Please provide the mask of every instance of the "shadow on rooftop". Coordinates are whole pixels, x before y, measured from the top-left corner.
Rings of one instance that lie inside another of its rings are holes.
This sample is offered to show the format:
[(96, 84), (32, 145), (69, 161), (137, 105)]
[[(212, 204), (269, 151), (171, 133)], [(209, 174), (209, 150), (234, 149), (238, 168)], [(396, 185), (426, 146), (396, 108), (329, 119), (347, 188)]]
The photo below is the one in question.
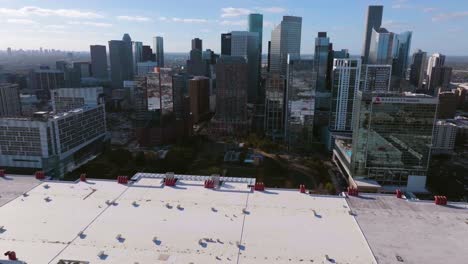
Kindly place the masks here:
[(212, 189), (213, 191), (222, 192), (238, 193), (251, 193), (251, 191), (249, 190), (232, 190), (216, 189)]
[(0, 179), (7, 180), (13, 180), (13, 178), (6, 176), (2, 177), (0, 177)]

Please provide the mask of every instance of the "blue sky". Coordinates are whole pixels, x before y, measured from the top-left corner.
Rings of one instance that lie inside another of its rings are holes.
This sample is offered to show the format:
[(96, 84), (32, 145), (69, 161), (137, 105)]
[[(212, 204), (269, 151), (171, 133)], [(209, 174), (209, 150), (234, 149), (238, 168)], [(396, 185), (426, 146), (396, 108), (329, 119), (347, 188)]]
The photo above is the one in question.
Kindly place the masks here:
[(283, 15), (303, 16), (302, 43), (302, 53), (312, 54), (314, 47), (314, 39), (318, 31), (328, 31), (335, 49), (348, 48), (352, 54), (361, 54), (366, 7), (371, 4), (384, 4), (384, 26), (394, 32), (413, 31), (412, 51), (419, 48), (429, 52), (439, 52), (449, 55), (468, 55), (468, 0), (388, 0), (384, 1), (362, 0), (225, 0), (134, 0), (130, 1), (118, 0), (0, 0), (0, 35), (0, 49), (12, 48), (36, 49), (40, 47), (67, 50), (88, 50), (91, 44), (106, 44), (109, 39), (121, 39), (123, 33), (129, 33), (132, 38), (150, 45), (152, 36), (161, 35), (165, 38), (165, 52), (188, 52), (190, 48), (190, 40), (195, 37), (203, 38), (203, 49), (210, 48), (218, 52), (220, 48), (220, 33), (229, 31), (246, 29), (246, 13), (257, 12), (264, 14), (264, 52), (273, 27), (280, 22)]

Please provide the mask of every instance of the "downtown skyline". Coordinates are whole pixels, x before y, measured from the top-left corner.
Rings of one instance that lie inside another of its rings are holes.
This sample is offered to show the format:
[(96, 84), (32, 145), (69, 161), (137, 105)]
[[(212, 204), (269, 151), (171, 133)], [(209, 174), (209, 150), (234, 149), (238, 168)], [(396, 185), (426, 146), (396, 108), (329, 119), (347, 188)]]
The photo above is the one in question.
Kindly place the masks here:
[(220, 52), (220, 34), (230, 31), (247, 29), (247, 14), (252, 13), (260, 13), (264, 15), (264, 23), (263, 54), (267, 51), (267, 42), (275, 25), (279, 24), (283, 15), (301, 16), (303, 20), (301, 54), (312, 54), (314, 39), (318, 31), (326, 31), (337, 48), (348, 48), (351, 54), (361, 54), (367, 4), (384, 4), (383, 27), (394, 32), (413, 31), (412, 51), (420, 48), (429, 52), (439, 52), (449, 55), (466, 55), (468, 19), (468, 5), (455, 1), (394, 0), (384, 1), (349, 1), (335, 0), (333, 4), (314, 1), (225, 1), (221, 3), (214, 1), (200, 1), (195, 5), (188, 1), (167, 2), (139, 0), (129, 4), (125, 1), (83, 1), (79, 3), (70, 1), (61, 1), (57, 3), (39, 0), (24, 0), (16, 1), (0, 0), (0, 21), (4, 26), (0, 31), (3, 37), (0, 43), (0, 49), (4, 50), (8, 47), (15, 49), (37, 49), (41, 47), (51, 49), (85, 51), (93, 44), (105, 44), (110, 39), (119, 39), (125, 33), (129, 33), (133, 40), (149, 44), (154, 36), (163, 36), (165, 40), (165, 52), (188, 52), (190, 48), (190, 39), (198, 37), (204, 40), (204, 48), (210, 48), (216, 52)]

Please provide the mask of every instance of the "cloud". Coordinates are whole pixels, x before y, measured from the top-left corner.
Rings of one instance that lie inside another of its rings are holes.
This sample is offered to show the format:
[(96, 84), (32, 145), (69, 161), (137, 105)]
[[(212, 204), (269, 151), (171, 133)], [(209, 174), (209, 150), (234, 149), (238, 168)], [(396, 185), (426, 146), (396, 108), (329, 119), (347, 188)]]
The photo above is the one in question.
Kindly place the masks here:
[(221, 9), (222, 12), (221, 17), (236, 17), (250, 14), (252, 11), (248, 9), (242, 8), (227, 7)]
[(10, 24), (28, 25), (36, 25), (39, 23), (35, 21), (34, 20), (26, 19), (7, 19), (6, 22)]
[(257, 8), (261, 11), (268, 13), (283, 13), (287, 11), (287, 9), (282, 7), (274, 6), (273, 7)]
[(141, 22), (146, 22), (151, 21), (151, 19), (147, 17), (139, 16), (128, 16), (122, 15), (124, 16), (117, 16), (117, 19), (120, 20), (130, 21)]
[(429, 7), (426, 8), (425, 9), (424, 7), (423, 12), (428, 13), (429, 13), (439, 10), (437, 8)]
[(464, 12), (443, 13), (437, 15), (433, 17), (432, 16), (432, 21), (436, 22), (437, 21), (444, 21), (459, 18), (468, 17), (468, 11), (464, 11)]
[(245, 20), (223, 20), (222, 22), (221, 20), (221, 25), (225, 25), (238, 26), (245, 26), (247, 25), (247, 21)]
[(63, 29), (67, 27), (63, 25), (47, 25), (45, 26), (44, 27), (44, 28), (53, 29)]
[(167, 17), (159, 17), (159, 20), (162, 21), (167, 21)]
[(205, 23), (209, 21), (205, 19), (191, 18), (180, 18), (174, 17), (171, 19), (173, 22), (190, 23)]
[(18, 9), (0, 8), (0, 15), (12, 17), (18, 17), (39, 16), (46, 17), (51, 16), (55, 16), (73, 18), (87, 18), (85, 19), (94, 18), (102, 18), (103, 15), (94, 12), (90, 12), (82, 11), (75, 9), (48, 9), (32, 6), (26, 6)]
[(113, 25), (109, 23), (92, 22), (86, 21), (69, 21), (68, 24), (73, 25), (83, 25), (87, 26), (102, 27), (112, 27)]

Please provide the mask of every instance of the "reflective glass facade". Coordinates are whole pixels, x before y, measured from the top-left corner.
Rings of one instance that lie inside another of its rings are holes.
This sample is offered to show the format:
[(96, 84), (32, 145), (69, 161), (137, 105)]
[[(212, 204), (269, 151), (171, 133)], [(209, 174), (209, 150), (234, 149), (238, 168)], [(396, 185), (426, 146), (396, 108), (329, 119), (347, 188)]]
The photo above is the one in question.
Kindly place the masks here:
[(407, 186), (409, 176), (426, 176), (428, 166), (430, 158), (430, 148), (432, 144), (432, 138), (437, 102), (437, 98), (424, 95), (385, 93), (366, 93), (358, 92), (355, 111), (352, 146), (351, 172), (354, 178), (365, 178), (374, 180), (383, 185)]

